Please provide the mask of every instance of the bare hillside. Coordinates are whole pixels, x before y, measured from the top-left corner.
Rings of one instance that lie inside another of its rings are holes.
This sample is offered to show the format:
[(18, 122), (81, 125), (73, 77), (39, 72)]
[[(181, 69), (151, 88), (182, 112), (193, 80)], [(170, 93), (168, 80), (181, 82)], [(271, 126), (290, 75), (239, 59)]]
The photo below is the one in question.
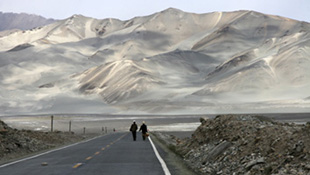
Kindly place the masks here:
[(12, 33), (0, 38), (0, 74), (1, 80), (0, 109), (6, 113), (18, 112), (23, 113), (69, 112), (84, 113), (112, 113), (116, 112), (137, 113), (185, 113), (262, 112), (309, 112), (310, 103), (308, 99), (310, 92), (310, 46), (310, 24), (277, 16), (268, 15), (252, 11), (218, 12), (202, 14), (193, 14), (171, 8), (148, 16), (134, 18), (126, 21), (115, 19), (96, 19), (79, 15), (74, 15), (70, 18), (58, 21), (40, 28)]

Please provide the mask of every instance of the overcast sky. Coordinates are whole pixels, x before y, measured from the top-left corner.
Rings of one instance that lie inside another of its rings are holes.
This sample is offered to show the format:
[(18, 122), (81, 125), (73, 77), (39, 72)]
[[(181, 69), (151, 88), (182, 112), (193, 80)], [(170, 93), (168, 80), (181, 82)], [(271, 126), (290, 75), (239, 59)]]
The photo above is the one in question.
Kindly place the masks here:
[(310, 0), (0, 0), (0, 11), (5, 12), (10, 12), (19, 13), (23, 12), (27, 13), (40, 15), (48, 18), (63, 19), (71, 16), (74, 14), (79, 14), (100, 19), (109, 18), (117, 18), (123, 20), (131, 19), (136, 16), (143, 16), (152, 14), (161, 11), (170, 7), (177, 8), (186, 12), (203, 13), (218, 11), (252, 10), (268, 14), (272, 14), (299, 20), (310, 22)]

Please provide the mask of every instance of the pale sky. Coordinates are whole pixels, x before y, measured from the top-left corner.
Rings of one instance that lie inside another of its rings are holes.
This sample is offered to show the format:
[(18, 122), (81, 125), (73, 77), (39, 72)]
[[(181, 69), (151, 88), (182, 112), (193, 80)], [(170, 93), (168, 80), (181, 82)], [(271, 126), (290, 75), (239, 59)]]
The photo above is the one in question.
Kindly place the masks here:
[(5, 12), (10, 12), (19, 13), (23, 12), (27, 13), (40, 15), (47, 18), (62, 19), (67, 18), (75, 14), (81, 14), (85, 16), (101, 19), (108, 18), (115, 18), (123, 20), (127, 20), (137, 16), (143, 16), (152, 14), (161, 11), (170, 7), (176, 8), (186, 12), (201, 13), (207, 13), (217, 11), (253, 10), (268, 14), (277, 15), (303, 21), (310, 22), (310, 0), (0, 0), (0, 11)]

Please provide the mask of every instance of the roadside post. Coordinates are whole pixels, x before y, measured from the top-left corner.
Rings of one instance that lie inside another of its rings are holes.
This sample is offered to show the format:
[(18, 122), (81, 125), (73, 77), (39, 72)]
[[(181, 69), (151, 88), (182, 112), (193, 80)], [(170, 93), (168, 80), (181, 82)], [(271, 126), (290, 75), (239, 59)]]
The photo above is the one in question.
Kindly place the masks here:
[(51, 119), (51, 132), (53, 132), (53, 124), (54, 116), (52, 114)]
[(71, 125), (72, 123), (70, 119), (69, 124), (69, 131), (71, 134)]

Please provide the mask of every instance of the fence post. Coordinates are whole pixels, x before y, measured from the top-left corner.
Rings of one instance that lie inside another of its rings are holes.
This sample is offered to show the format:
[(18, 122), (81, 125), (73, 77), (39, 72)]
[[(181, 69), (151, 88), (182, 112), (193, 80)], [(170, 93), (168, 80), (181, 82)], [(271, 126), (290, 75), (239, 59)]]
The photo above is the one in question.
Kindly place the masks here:
[(71, 125), (72, 123), (70, 119), (69, 124), (69, 131), (71, 134)]
[(86, 131), (86, 127), (84, 127), (83, 129), (83, 133), (85, 136)]
[(51, 132), (53, 132), (53, 124), (54, 116), (52, 114), (51, 119)]

